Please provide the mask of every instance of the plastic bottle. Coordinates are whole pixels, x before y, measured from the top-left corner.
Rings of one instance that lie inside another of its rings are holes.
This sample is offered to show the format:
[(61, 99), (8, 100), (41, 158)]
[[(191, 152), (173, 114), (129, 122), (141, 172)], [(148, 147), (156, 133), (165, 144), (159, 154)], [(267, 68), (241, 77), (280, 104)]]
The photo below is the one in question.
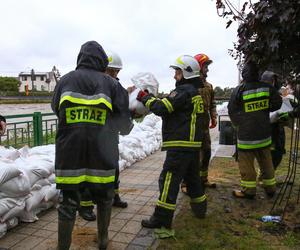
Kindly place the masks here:
[(281, 222), (281, 216), (277, 216), (265, 215), (266, 216), (262, 216), (261, 219), (262, 222), (274, 222), (278, 223)]

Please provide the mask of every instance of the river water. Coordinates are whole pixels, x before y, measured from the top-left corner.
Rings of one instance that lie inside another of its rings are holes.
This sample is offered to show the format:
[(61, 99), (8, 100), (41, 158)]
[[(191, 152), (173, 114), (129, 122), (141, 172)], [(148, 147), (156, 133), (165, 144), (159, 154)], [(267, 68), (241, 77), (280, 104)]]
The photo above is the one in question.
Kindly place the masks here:
[(54, 111), (52, 111), (50, 103), (38, 103), (36, 104), (0, 104), (0, 114), (3, 116), (11, 115), (26, 114), (31, 114), (35, 112), (47, 113), (51, 113)]

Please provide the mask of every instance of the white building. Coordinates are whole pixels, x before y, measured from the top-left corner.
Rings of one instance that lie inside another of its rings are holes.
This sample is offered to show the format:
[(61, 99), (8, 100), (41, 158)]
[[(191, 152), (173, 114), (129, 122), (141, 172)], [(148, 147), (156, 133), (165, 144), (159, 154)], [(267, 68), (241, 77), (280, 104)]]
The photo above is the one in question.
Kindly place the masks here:
[(36, 72), (33, 70), (29, 71), (31, 72), (21, 72), (18, 77), (19, 81), (20, 81), (19, 92), (26, 92), (26, 86), (28, 86), (28, 91), (34, 90), (37, 91), (45, 91), (52, 92), (54, 89), (56, 85), (57, 75), (55, 75), (56, 72), (52, 70), (53, 71), (47, 72)]

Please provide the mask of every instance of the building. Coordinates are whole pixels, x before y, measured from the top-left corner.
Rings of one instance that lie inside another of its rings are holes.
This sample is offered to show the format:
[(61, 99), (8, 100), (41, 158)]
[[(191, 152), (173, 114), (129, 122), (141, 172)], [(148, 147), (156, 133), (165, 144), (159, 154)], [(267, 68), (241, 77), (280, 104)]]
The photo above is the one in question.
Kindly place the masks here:
[(33, 69), (29, 72), (20, 72), (18, 78), (19, 82), (20, 80), (19, 92), (26, 92), (26, 88), (28, 88), (28, 91), (34, 90), (37, 91), (43, 91), (52, 92), (54, 89), (56, 85), (59, 74), (58, 69), (57, 71), (55, 67), (53, 67), (52, 71), (48, 72), (35, 72)]

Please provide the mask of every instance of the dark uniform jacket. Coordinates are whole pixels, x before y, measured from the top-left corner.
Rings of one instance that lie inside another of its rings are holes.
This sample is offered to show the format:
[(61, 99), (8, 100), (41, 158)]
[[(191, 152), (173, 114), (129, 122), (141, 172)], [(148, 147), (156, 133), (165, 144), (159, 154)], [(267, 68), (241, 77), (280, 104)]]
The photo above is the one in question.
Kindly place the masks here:
[(62, 77), (55, 89), (51, 107), (58, 117), (58, 129), (56, 139), (56, 149), (55, 168), (57, 188), (64, 189), (76, 189), (84, 187), (94, 188), (113, 187), (115, 176), (115, 170), (118, 166), (119, 153), (118, 150), (118, 137), (119, 131), (123, 134), (129, 134), (132, 125), (128, 108), (128, 96), (126, 92), (118, 82), (103, 72), (108, 64), (107, 56), (101, 46), (96, 42), (91, 41), (83, 44), (77, 59), (77, 66), (76, 70), (69, 73)]
[(259, 82), (256, 72), (252, 72), (251, 65), (243, 70), (243, 75), (244, 83), (235, 88), (231, 96), (228, 106), (228, 112), (231, 120), (237, 131), (238, 144), (238, 148), (244, 150), (248, 150), (267, 147), (271, 145), (272, 142), (271, 137), (271, 126), (269, 116), (269, 112), (277, 110), (281, 107), (282, 100), (278, 92), (274, 87), (267, 83)]
[(203, 82), (198, 78), (195, 78), (186, 80), (179, 85), (166, 97), (162, 99), (156, 98), (152, 95), (148, 95), (143, 97), (142, 101), (146, 107), (147, 107), (155, 114), (162, 117), (162, 133), (163, 141), (162, 150), (176, 149), (183, 150), (199, 150), (202, 143), (202, 134), (201, 123), (203, 123), (203, 117), (204, 110), (203, 101), (197, 90)]

